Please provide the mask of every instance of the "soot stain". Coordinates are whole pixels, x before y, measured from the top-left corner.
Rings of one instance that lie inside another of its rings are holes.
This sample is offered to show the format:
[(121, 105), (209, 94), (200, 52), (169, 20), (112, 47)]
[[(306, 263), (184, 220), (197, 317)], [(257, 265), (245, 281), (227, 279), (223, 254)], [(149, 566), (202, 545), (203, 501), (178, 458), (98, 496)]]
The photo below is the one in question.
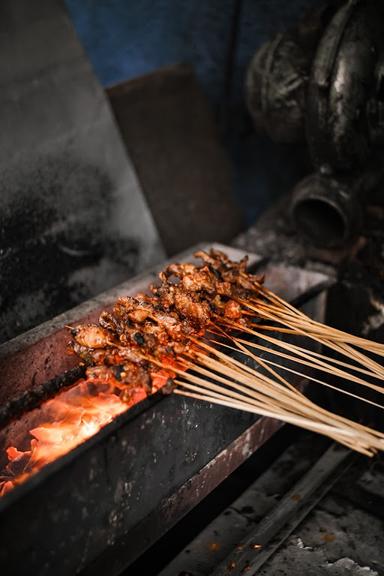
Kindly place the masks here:
[(49, 318), (110, 287), (135, 273), (139, 262), (140, 244), (136, 238), (121, 238), (114, 229), (111, 213), (115, 200), (113, 183), (108, 175), (98, 167), (72, 158), (46, 158), (31, 170), (7, 179), (11, 184), (0, 200), (0, 263), (2, 291), (0, 300), (1, 342)]

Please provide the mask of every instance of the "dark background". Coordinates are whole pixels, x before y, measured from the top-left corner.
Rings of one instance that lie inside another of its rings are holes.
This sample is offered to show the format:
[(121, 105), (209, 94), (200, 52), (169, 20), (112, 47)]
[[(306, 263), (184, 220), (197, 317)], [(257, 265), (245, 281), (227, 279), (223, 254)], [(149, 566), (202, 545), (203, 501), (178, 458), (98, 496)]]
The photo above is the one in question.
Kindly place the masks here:
[(296, 146), (278, 146), (261, 135), (255, 135), (246, 112), (244, 102), (244, 80), (247, 66), (252, 56), (262, 43), (293, 25), (313, 6), (319, 5), (319, 0), (144, 0), (136, 2), (124, 0), (65, 0), (79, 37), (101, 83), (107, 87), (177, 62), (187, 62), (193, 65), (200, 83), (211, 104), (224, 141), (232, 159), (234, 192), (243, 210), (247, 224), (251, 224), (269, 204), (282, 193), (287, 192), (300, 175), (308, 169), (302, 158), (306, 151)]

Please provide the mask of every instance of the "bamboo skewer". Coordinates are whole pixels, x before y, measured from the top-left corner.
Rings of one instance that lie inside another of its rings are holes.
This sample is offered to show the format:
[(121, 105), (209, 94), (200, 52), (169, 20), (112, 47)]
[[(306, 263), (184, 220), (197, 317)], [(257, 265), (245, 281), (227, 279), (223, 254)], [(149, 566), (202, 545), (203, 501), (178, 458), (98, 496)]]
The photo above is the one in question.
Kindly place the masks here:
[[(310, 318), (300, 311), (296, 309), (275, 295), (274, 297), (279, 304), (270, 306), (264, 302), (258, 303), (254, 299), (252, 307), (250, 303), (240, 300), (242, 305), (257, 311), (258, 315), (264, 309), (276, 314), (282, 319), (294, 321), (306, 326), (311, 333), (323, 336), (330, 340), (354, 345), (384, 357), (384, 345), (379, 343), (375, 342), (344, 332), (340, 330), (323, 324)], [(269, 296), (272, 293), (267, 292)]]
[[(333, 422), (337, 420), (348, 426), (352, 425), (360, 431), (368, 432), (380, 438), (384, 438), (382, 434), (357, 423), (353, 422), (335, 414), (330, 413), (318, 406), (314, 404), (297, 390), (292, 391), (283, 388), (267, 378), (270, 385), (269, 391), (266, 393), (276, 398), (278, 392), (291, 396), (288, 401), (286, 397), (282, 403), (293, 412), (302, 412), (308, 415), (309, 413), (314, 417), (319, 417), (323, 420), (325, 419), (329, 422)], [(225, 374), (229, 374), (228, 370), (219, 363), (212, 363), (212, 360), (202, 355), (209, 367), (218, 370), (222, 370)], [(243, 380), (242, 381), (258, 391), (260, 391), (260, 382), (256, 387), (255, 380)], [(241, 371), (246, 368), (259, 378), (261, 374), (239, 363), (243, 367)], [(209, 372), (209, 376), (213, 378), (213, 372)], [(220, 356), (221, 354), (213, 349), (214, 352)], [(239, 380), (238, 375), (235, 375)], [(300, 403), (297, 402), (300, 398)], [(279, 401), (281, 401), (280, 394)], [(221, 355), (227, 358), (225, 355)]]
[[(307, 398), (303, 395), (301, 395), (302, 397), (302, 401), (313, 408), (314, 407), (316, 412), (317, 411), (321, 411), (322, 413), (327, 415), (328, 418), (330, 414), (331, 414), (331, 418), (341, 420), (345, 422), (351, 423), (351, 421), (332, 413), (332, 414), (318, 406), (317, 406), (313, 403)], [(367, 429), (367, 428), (357, 423), (354, 423), (354, 425), (362, 429)], [(252, 353), (248, 351), (248, 353), (252, 358), (257, 360), (257, 356), (256, 358)], [(298, 394), (300, 394), (298, 390), (294, 388), (294, 391)], [(379, 435), (384, 437), (381, 433), (377, 433)], [(376, 435), (376, 430), (374, 432)]]
[[(320, 365), (327, 366), (324, 363), (324, 358), (329, 362), (348, 368), (352, 370), (381, 380), (380, 376), (358, 366), (353, 365), (332, 357), (326, 357), (325, 355), (310, 349), (304, 349), (292, 343), (288, 343), (276, 338), (270, 337), (260, 332), (256, 332), (258, 338), (263, 339), (278, 346), (288, 349), (301, 356), (312, 356), (314, 362), (318, 362)], [(276, 332), (276, 328), (272, 328), (270, 329)], [(254, 343), (249, 342), (250, 346)], [(294, 331), (290, 332), (294, 334)]]
[(302, 321), (315, 332), (315, 327), (319, 334), (325, 334), (329, 337), (339, 337), (343, 342), (358, 343), (365, 348), (372, 344), (374, 348), (378, 348), (384, 350), (384, 345), (379, 344), (353, 335), (323, 324), (310, 318), (302, 312), (278, 297), (274, 295), (275, 300), (273, 304), (260, 300), (260, 301), (253, 299), (249, 301), (241, 300), (237, 301), (244, 306), (256, 312), (259, 317), (263, 310), (276, 315), (284, 319), (289, 320)]
[(337, 338), (346, 343), (353, 344), (367, 350), (372, 351), (379, 355), (384, 356), (384, 344), (379, 343), (362, 338), (323, 324), (306, 316), (303, 312), (297, 309), (264, 287), (262, 291), (265, 296), (272, 301), (277, 303), (284, 309), (290, 311), (292, 315), (297, 317), (299, 316), (305, 319), (311, 326), (316, 327), (320, 330), (325, 330), (328, 336), (332, 338)]
[[(325, 431), (335, 434), (336, 433), (353, 439), (356, 435), (356, 432), (351, 429), (343, 429), (331, 424), (326, 424), (309, 420), (299, 416), (293, 415), (288, 412), (281, 410), (275, 410), (261, 406), (259, 406), (257, 414), (264, 416), (283, 418), (288, 422), (294, 424), (307, 427), (307, 428)], [(246, 399), (241, 400), (240, 396), (238, 400), (232, 402), (226, 395), (215, 392), (214, 390), (209, 392), (208, 396), (214, 398), (222, 400), (229, 404), (236, 405), (241, 404), (246, 410), (248, 403)], [(200, 394), (201, 390), (199, 387), (188, 384), (182, 382), (178, 382), (179, 385), (196, 392)]]
[[(308, 419), (309, 414), (312, 422), (316, 416), (328, 426), (334, 426), (336, 421), (347, 430), (355, 429), (355, 433), (370, 439), (370, 442), (377, 448), (383, 449), (384, 445), (384, 435), (379, 432), (370, 429), (360, 424), (348, 420), (340, 416), (329, 413), (314, 404), (312, 410), (308, 410), (308, 408), (296, 403), (291, 403), (288, 408), (280, 407), (281, 413), (295, 415), (299, 414), (299, 417), (304, 417)], [(218, 392), (225, 396), (226, 392), (209, 382), (204, 381), (202, 389), (206, 394), (206, 389), (211, 387), (215, 388), (215, 392)], [(277, 410), (276, 401), (272, 407), (270, 401), (265, 406), (270, 410)], [(183, 381), (179, 381), (179, 385), (183, 385)], [(237, 395), (237, 399), (239, 399), (239, 395)], [(246, 397), (244, 401), (248, 401)]]
[[(279, 364), (270, 360), (264, 359), (264, 363), (270, 364), (276, 367), (320, 384), (331, 389), (354, 398), (363, 402), (367, 403), (380, 409), (384, 410), (384, 406), (363, 397), (350, 392), (304, 373), (300, 372), (288, 367), (283, 364)], [(290, 359), (294, 362), (299, 362), (306, 365), (316, 367), (316, 365), (312, 365), (309, 363), (285, 354), (283, 353), (275, 353), (283, 358)], [(270, 352), (270, 349), (266, 347), (254, 344), (246, 343), (263, 351)], [(236, 347), (218, 342), (216, 343), (233, 351), (239, 351)], [(241, 351), (243, 354), (248, 355), (247, 353)]]
[[(323, 424), (289, 416), (282, 413), (275, 414), (269, 410), (259, 409), (254, 408), (245, 403), (233, 402), (229, 401), (224, 398), (220, 398), (200, 393), (193, 393), (176, 389), (174, 393), (184, 396), (190, 397), (233, 408), (239, 409), (260, 415), (275, 418), (288, 423), (299, 426), (308, 430), (324, 434), (354, 450), (371, 457), (375, 453), (377, 448), (372, 449), (370, 444), (364, 443), (358, 438), (356, 439), (351, 431), (342, 431)], [(380, 445), (379, 449), (383, 449), (384, 447)]]
[[(371, 388), (377, 392), (384, 393), (384, 387), (369, 383), (361, 379), (354, 375), (325, 363), (318, 358), (317, 363), (325, 368), (327, 372), (333, 373), (347, 379)], [(272, 341), (277, 345), (288, 348), (293, 346), (276, 339), (272, 339), (264, 336), (255, 331), (248, 329), (244, 329), (243, 331), (257, 337), (263, 338), (267, 340)], [(295, 352), (304, 357), (308, 351), (297, 346)], [(240, 324), (232, 323), (229, 325), (239, 330), (243, 328)], [(381, 378), (376, 372), (369, 372), (370, 375)], [(340, 351), (335, 344), (331, 347), (336, 351)], [(328, 361), (330, 358), (320, 354), (320, 357), (324, 358)], [(317, 338), (312, 338), (321, 343), (325, 343)], [(252, 346), (252, 342), (248, 344)]]
[[(263, 346), (254, 343), (239, 339), (240, 342), (245, 343), (250, 347), (264, 350), (268, 352), (291, 360), (294, 362), (300, 363), (307, 366), (345, 379), (364, 386), (373, 390), (384, 395), (384, 387), (366, 381), (346, 371), (337, 368), (319, 360), (314, 359), (313, 362), (301, 359), (306, 356), (304, 353), (297, 358)], [(371, 376), (375, 376), (373, 374), (367, 373)]]
[[(218, 317), (204, 341), (191, 339), (195, 346), (188, 359), (192, 371), (200, 375), (180, 372), (182, 379), (177, 381), (179, 387), (176, 393), (278, 419), (328, 436), (364, 454), (370, 455), (384, 448), (384, 434), (358, 423), (328, 411), (312, 402), (281, 375), (277, 370), (284, 370), (384, 410), (382, 405), (287, 366), (255, 355), (248, 347), (324, 372), (330, 373), (384, 394), (384, 388), (359, 377), (355, 372), (374, 378), (384, 378), (384, 369), (373, 360), (355, 349), (352, 345), (371, 350), (362, 339), (351, 336), (346, 339), (341, 331), (333, 331), (318, 323), (313, 322), (303, 314), (292, 307), (280, 305), (279, 299), (268, 296), (274, 304), (256, 306), (241, 302), (254, 316), (278, 323), (278, 328), (265, 325), (265, 329), (306, 337), (350, 359), (354, 364), (330, 357), (294, 344), (288, 343), (262, 333), (263, 325), (255, 324), (255, 330), (238, 323)], [(256, 370), (220, 351), (220, 346), (240, 353), (254, 360), (268, 375)], [(231, 334), (227, 330), (240, 332), (263, 339), (280, 349), (270, 348)], [(214, 340), (218, 334), (224, 341)], [(373, 346), (374, 350), (380, 351), (380, 346)]]

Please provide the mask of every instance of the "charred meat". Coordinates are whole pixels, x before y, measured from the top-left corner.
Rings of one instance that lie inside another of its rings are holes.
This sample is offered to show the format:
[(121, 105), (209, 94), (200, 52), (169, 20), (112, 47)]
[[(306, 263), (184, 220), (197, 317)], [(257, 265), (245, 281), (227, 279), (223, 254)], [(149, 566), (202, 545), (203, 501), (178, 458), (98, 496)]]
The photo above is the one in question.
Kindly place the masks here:
[(135, 297), (120, 298), (111, 311), (102, 313), (97, 324), (81, 325), (71, 328), (72, 341), (69, 346), (87, 365), (87, 380), (106, 379), (122, 392), (122, 396), (129, 401), (139, 388), (147, 394), (159, 389), (171, 390), (175, 373), (172, 368), (186, 368), (186, 359), (193, 349), (193, 338), (201, 337), (221, 320), (240, 322), (244, 324), (248, 322), (240, 303), (242, 299), (256, 299), (264, 278), (247, 273), (247, 258), (237, 263), (232, 261), (223, 252), (212, 250), (208, 253), (201, 250), (194, 255), (203, 262), (200, 266), (187, 263), (172, 263), (159, 274), (159, 283), (150, 287), (150, 294), (139, 294)]

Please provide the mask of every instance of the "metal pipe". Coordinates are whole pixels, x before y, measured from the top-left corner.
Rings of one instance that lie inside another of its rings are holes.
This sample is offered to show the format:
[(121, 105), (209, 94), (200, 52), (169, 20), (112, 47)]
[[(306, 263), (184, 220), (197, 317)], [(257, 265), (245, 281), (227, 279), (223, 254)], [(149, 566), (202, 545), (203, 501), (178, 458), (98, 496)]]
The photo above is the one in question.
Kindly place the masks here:
[(291, 202), (291, 217), (299, 233), (317, 247), (330, 248), (341, 246), (356, 235), (361, 223), (361, 211), (359, 202), (357, 198), (357, 188), (356, 183), (348, 183), (319, 173), (315, 173), (307, 177), (298, 184), (294, 190)]

